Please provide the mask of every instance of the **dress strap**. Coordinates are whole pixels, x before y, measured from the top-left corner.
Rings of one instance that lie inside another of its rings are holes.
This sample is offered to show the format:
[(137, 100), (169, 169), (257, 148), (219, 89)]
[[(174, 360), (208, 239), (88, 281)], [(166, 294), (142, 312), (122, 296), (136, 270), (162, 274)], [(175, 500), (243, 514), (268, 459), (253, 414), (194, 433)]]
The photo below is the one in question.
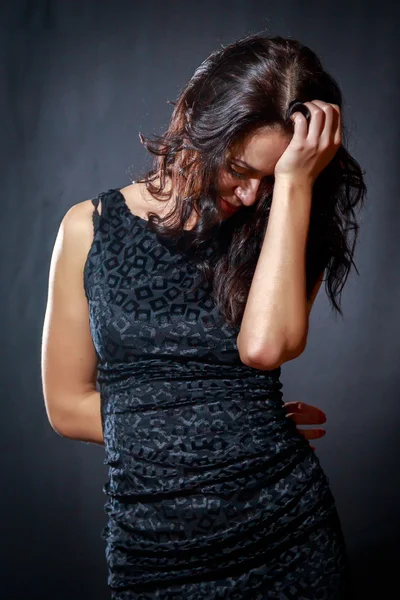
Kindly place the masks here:
[[(107, 191), (100, 192), (97, 197), (91, 199), (94, 209), (92, 215), (93, 225), (95, 234), (98, 229), (101, 221), (102, 223), (106, 223), (111, 220), (116, 214), (112, 211), (120, 205), (125, 204), (124, 198), (121, 193), (117, 193), (123, 186), (115, 188), (112, 188)], [(99, 213), (98, 208), (100, 202), (101, 204), (101, 214)], [(108, 224), (103, 226), (108, 227)]]
[(100, 198), (99, 196), (96, 197), (91, 199), (92, 205), (93, 203), (94, 209), (92, 214), (92, 218), (94, 230), (95, 234), (99, 226), (100, 219), (100, 215), (98, 211), (98, 206)]

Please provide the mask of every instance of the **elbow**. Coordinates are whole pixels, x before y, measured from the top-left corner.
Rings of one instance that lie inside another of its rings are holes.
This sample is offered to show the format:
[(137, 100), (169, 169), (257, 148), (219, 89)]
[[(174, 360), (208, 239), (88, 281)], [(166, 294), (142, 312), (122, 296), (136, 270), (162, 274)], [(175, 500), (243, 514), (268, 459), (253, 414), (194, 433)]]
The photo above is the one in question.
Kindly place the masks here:
[(51, 427), (55, 433), (62, 437), (69, 437), (68, 435), (67, 426), (68, 420), (66, 417), (65, 411), (61, 411), (59, 407), (55, 408), (52, 403), (45, 399), (45, 405), (47, 417)]
[(282, 359), (283, 353), (274, 349), (272, 346), (264, 350), (246, 348), (246, 349), (240, 348), (238, 342), (238, 349), (241, 362), (247, 366), (257, 369), (266, 370), (273, 370), (279, 367), (282, 362), (285, 362)]
[(262, 352), (254, 347), (254, 345), (250, 348), (248, 344), (244, 344), (239, 332), (236, 342), (239, 355), (241, 362), (245, 365), (253, 368), (260, 369), (271, 370), (276, 367), (277, 357), (276, 353), (271, 352), (270, 348), (268, 352)]
[(59, 420), (55, 422), (50, 420), (50, 423), (52, 428), (60, 437), (72, 440), (76, 439), (75, 435), (74, 424), (64, 419), (65, 420)]
[(264, 370), (273, 370), (278, 368), (285, 361), (282, 354), (278, 353), (274, 354), (270, 352), (262, 354), (260, 353), (255, 354), (245, 353), (247, 354), (240, 353), (241, 362), (247, 366), (251, 367), (255, 369)]
[(267, 349), (261, 350), (247, 351), (239, 350), (239, 355), (242, 362), (246, 365), (253, 368), (261, 370), (273, 370), (279, 368), (284, 363), (296, 358), (301, 354), (302, 354), (306, 346), (306, 342), (303, 338), (300, 343), (291, 347), (286, 346), (278, 348), (272, 346)]
[(66, 437), (65, 432), (65, 419), (60, 418), (60, 415), (56, 415), (47, 411), (47, 417), (51, 427), (55, 433), (62, 437)]
[(63, 428), (63, 426), (60, 419), (57, 418), (53, 415), (49, 415), (47, 412), (47, 415), (48, 421), (53, 431), (59, 435), (59, 436), (64, 437)]

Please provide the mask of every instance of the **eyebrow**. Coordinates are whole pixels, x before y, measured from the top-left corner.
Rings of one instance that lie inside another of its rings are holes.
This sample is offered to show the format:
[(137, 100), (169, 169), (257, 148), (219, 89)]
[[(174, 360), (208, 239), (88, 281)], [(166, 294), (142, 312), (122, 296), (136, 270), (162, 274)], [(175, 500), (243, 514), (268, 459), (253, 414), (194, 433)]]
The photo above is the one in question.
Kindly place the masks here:
[[(242, 163), (238, 166), (244, 166), (248, 169), (258, 174), (263, 175), (262, 171), (260, 171), (254, 167), (248, 164), (247, 162), (240, 159), (234, 158), (230, 158), (231, 162), (240, 163)], [(265, 175), (265, 177), (275, 178), (274, 177), (273, 173), (272, 175)]]

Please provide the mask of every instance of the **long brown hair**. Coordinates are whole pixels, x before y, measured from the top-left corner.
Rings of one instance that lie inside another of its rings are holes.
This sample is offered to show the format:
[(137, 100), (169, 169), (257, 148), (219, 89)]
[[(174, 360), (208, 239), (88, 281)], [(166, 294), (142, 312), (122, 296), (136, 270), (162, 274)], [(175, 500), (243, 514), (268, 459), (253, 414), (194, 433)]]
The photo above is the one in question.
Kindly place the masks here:
[[(213, 295), (228, 324), (239, 327), (268, 222), (272, 198), (271, 186), (260, 184), (258, 200), (250, 207), (244, 207), (223, 221), (217, 207), (217, 192), (215, 184), (220, 168), (225, 166), (226, 154), (233, 147), (239, 145), (258, 128), (269, 128), (293, 135), (290, 105), (294, 99), (304, 102), (317, 98), (340, 106), (343, 119), (342, 94), (336, 81), (324, 70), (318, 57), (306, 46), (295, 40), (256, 34), (238, 40), (212, 53), (202, 62), (175, 101), (172, 117), (165, 133), (151, 140), (139, 134), (141, 142), (154, 157), (153, 168), (137, 181), (144, 182), (149, 193), (161, 201), (170, 199), (173, 192), (177, 200), (173, 209), (164, 219), (153, 212), (148, 212), (148, 227), (162, 237), (178, 240), (192, 211), (200, 215), (196, 225), (190, 233), (190, 251), (197, 266), (211, 286)], [(339, 299), (351, 267), (359, 229), (354, 210), (358, 204), (363, 205), (366, 188), (361, 167), (345, 148), (347, 135), (343, 124), (342, 144), (331, 161), (314, 182), (312, 204), (306, 254), (307, 292), (308, 298), (319, 275), (326, 267), (328, 294), (334, 309), (343, 315)], [(216, 246), (211, 255), (201, 251), (209, 246), (211, 240)], [(167, 192), (166, 177), (170, 178), (171, 188)], [(350, 242), (350, 231), (354, 234)], [(157, 178), (159, 185), (153, 183)]]

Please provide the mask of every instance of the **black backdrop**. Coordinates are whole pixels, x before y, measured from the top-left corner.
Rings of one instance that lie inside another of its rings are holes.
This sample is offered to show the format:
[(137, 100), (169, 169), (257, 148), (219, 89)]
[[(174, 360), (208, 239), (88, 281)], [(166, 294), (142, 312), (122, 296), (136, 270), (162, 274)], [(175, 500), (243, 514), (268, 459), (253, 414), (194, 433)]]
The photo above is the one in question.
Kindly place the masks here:
[(366, 171), (368, 193), (355, 260), (361, 276), (352, 271), (343, 294), (344, 319), (333, 319), (323, 287), (312, 312), (307, 349), (299, 358), (282, 366), (284, 399), (316, 403), (328, 414), (327, 435), (314, 443), (336, 498), (361, 598), (393, 598), (388, 588), (394, 581), (399, 554), (399, 435), (399, 310), (400, 290), (398, 142), (399, 120), (399, 8), (384, 2), (256, 1), (187, 2), (121, 1), (15, 0), (1, 3), (1, 187), (1, 363), (1, 561), (0, 595), (7, 600), (38, 597), (42, 600), (107, 599), (105, 551), (99, 534), (104, 523), (102, 486), (106, 478), (102, 447), (63, 439), (52, 430), (45, 412), (40, 376), (40, 344), (46, 300), (50, 256), (61, 219), (71, 206), (110, 188), (126, 185), (149, 160), (139, 140), (138, 131), (148, 135), (162, 131), (173, 110), (166, 100), (173, 100), (201, 61), (215, 48), (248, 34), (267, 29), (269, 34), (295, 37), (315, 50), (328, 70), (337, 78), (344, 92), (343, 118), (350, 132), (350, 150)]

